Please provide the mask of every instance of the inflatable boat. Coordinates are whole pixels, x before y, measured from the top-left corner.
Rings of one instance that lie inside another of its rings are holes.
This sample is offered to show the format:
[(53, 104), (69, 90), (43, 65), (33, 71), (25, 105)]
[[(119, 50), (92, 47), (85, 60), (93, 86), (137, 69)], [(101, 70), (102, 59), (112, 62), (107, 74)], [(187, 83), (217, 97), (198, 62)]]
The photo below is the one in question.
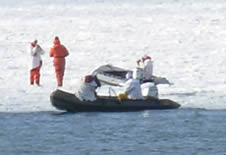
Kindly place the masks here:
[[(130, 72), (132, 73), (132, 71), (108, 64), (99, 67), (92, 72), (92, 75), (95, 75), (102, 85), (103, 85), (122, 86), (124, 82), (125, 83), (127, 81), (126, 76), (127, 73)], [(169, 82), (165, 77), (155, 76), (153, 75), (151, 79), (145, 80), (141, 80), (141, 83), (149, 82), (153, 82), (155, 85), (162, 84), (167, 84), (171, 85), (172, 83)]]
[(113, 96), (98, 96), (96, 101), (81, 101), (72, 93), (64, 90), (58, 89), (57, 89), (51, 93), (50, 98), (51, 104), (57, 109), (66, 111), (71, 112), (124, 112), (137, 111), (153, 109), (176, 109), (180, 107), (180, 104), (168, 99), (160, 99), (149, 97), (145, 99), (135, 100), (127, 99), (123, 99), (119, 100), (117, 97)]

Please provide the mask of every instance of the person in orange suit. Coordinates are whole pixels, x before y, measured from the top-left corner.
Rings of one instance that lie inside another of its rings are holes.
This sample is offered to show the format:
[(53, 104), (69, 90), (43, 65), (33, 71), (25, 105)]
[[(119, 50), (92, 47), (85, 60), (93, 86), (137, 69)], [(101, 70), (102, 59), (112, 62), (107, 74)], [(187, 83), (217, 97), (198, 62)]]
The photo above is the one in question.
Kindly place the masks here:
[(60, 41), (59, 37), (56, 36), (53, 42), (53, 47), (51, 48), (49, 53), (50, 57), (51, 57), (55, 58), (53, 59), (53, 63), (55, 68), (57, 83), (59, 87), (63, 86), (63, 79), (65, 68), (65, 57), (69, 55), (69, 53), (65, 46), (60, 43)]

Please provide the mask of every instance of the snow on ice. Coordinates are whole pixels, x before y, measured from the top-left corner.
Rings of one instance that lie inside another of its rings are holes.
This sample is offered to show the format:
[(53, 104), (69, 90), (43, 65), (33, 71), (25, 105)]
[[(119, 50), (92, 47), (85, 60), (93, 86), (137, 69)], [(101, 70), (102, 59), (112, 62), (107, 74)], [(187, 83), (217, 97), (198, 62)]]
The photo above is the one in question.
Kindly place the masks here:
[[(0, 78), (1, 85), (0, 88), (0, 111), (6, 112), (43, 111), (50, 111), (55, 110), (51, 105), (49, 99), (49, 95), (56, 87), (56, 82), (54, 69), (52, 64), (52, 60), (48, 55), (54, 36), (57, 35), (61, 38), (62, 43), (69, 49), (70, 54), (66, 59), (66, 69), (64, 79), (64, 88), (73, 91), (76, 86), (75, 81), (88, 74), (97, 67), (108, 63), (133, 70), (136, 64), (136, 60), (145, 54), (152, 56), (154, 63), (154, 74), (166, 77), (175, 84), (171, 86), (159, 86), (160, 97), (173, 99), (181, 104), (183, 108), (226, 109), (225, 87), (226, 55), (226, 22), (225, 18), (226, 10), (225, 11), (226, 3), (220, 2), (220, 3), (208, 1), (203, 2), (197, 1), (152, 1), (116, 1), (118, 0), (100, 1), (89, 0), (83, 1), (72, 1), (68, 0), (64, 1), (41, 0), (35, 1), (26, 0), (22, 2), (17, 0), (8, 0), (6, 1), (0, 0), (0, 57), (1, 61)], [(44, 63), (41, 72), (41, 87), (33, 86), (29, 85), (28, 57), (27, 48), (30, 42), (37, 38), (40, 44), (46, 53), (42, 58)]]

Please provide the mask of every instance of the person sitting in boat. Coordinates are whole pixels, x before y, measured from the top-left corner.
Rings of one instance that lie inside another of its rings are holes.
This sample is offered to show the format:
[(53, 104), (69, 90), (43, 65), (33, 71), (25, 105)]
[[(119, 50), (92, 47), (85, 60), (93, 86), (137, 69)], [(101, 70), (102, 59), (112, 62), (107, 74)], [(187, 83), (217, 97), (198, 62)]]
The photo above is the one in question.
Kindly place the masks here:
[(150, 81), (152, 79), (153, 73), (153, 62), (150, 56), (146, 55), (141, 58), (142, 59), (137, 60), (137, 66), (143, 70), (143, 81)]
[(135, 72), (137, 71), (134, 71), (133, 74), (130, 72), (129, 71), (127, 75), (126, 76), (127, 80), (128, 79), (124, 86), (124, 92), (128, 97), (128, 99), (144, 99), (142, 95), (142, 93), (140, 83), (139, 77), (136, 75), (139, 75)]
[(79, 98), (82, 101), (93, 101), (97, 99), (96, 88), (99, 87), (100, 87), (100, 83), (98, 79), (97, 80), (96, 76), (88, 75), (86, 76), (82, 79), (78, 88), (75, 92), (75, 96)]

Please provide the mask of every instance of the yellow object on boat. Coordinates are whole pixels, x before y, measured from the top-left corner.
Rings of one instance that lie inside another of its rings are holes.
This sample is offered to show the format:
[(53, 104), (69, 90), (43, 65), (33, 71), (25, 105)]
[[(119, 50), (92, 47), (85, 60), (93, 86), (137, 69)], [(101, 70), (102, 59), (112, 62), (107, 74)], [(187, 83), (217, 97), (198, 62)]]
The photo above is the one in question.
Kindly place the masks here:
[(118, 100), (128, 99), (128, 95), (124, 93), (121, 93), (117, 96)]

